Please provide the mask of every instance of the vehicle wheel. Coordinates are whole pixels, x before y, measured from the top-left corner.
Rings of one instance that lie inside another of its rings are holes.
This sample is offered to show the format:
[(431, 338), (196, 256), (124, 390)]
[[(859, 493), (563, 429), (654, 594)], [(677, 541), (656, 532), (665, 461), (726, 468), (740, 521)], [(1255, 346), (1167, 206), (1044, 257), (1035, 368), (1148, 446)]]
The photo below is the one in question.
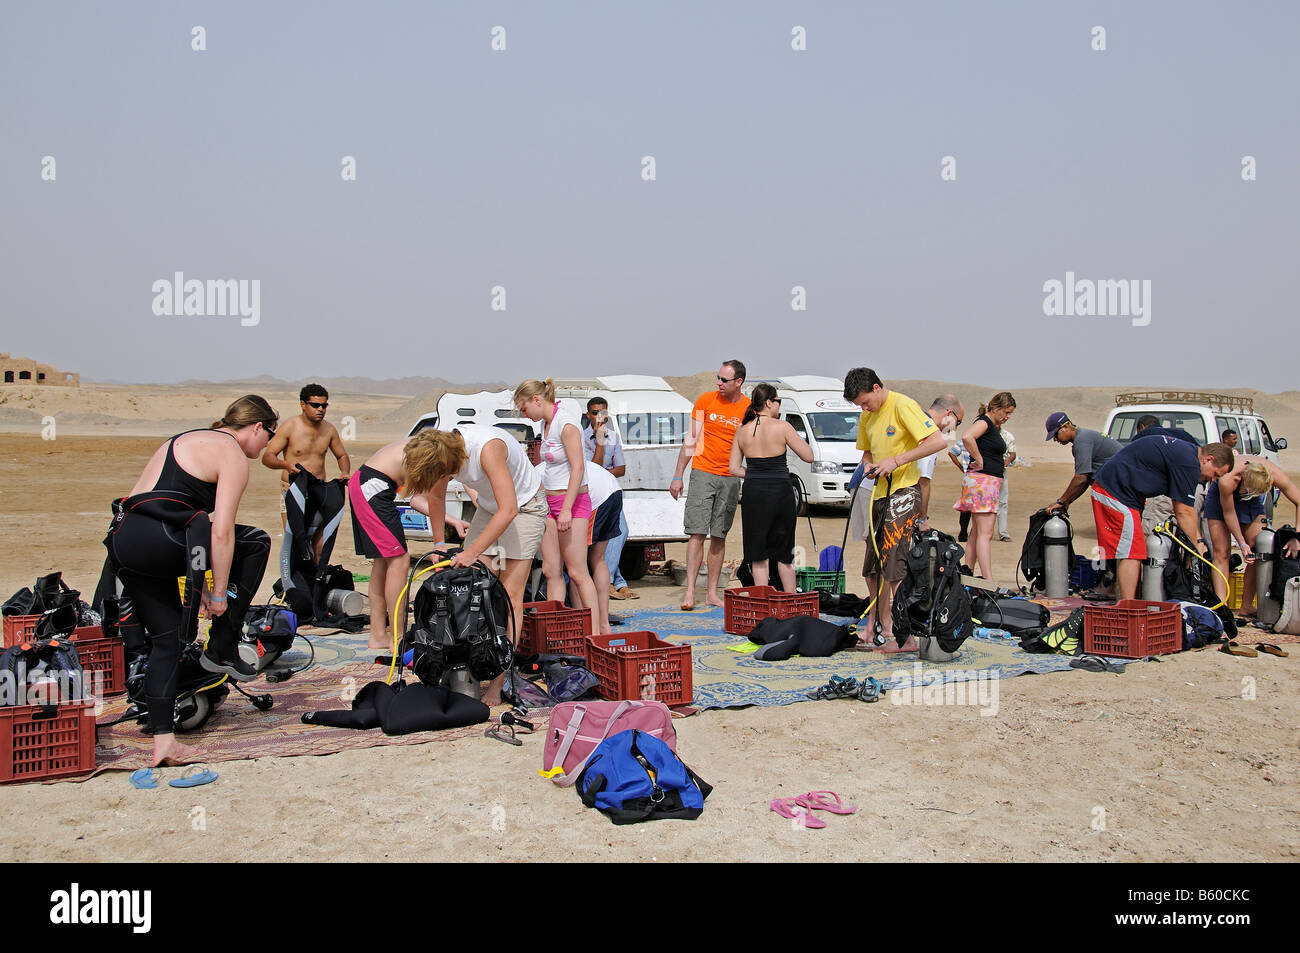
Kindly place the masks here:
[(808, 508), (806, 495), (803, 490), (801, 484), (797, 478), (791, 479), (791, 486), (794, 496), (796, 516), (800, 517), (807, 516)]
[(619, 566), (620, 571), (626, 580), (633, 581), (643, 578), (648, 570), (649, 562), (644, 545), (631, 544), (625, 547), (620, 557)]

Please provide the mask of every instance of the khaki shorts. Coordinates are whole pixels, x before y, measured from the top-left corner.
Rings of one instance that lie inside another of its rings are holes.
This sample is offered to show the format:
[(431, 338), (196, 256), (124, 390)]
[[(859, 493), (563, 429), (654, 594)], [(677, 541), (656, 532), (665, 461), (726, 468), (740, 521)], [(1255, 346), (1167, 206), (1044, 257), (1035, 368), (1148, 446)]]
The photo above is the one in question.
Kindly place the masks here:
[(725, 539), (733, 522), (739, 498), (742, 480), (736, 476), (723, 476), (699, 470), (693, 470), (687, 492), (684, 520), (684, 530), (687, 535), (702, 535)]
[[(894, 492), (891, 496), (873, 501), (872, 527), (875, 531), (884, 563), (884, 581), (892, 583), (900, 581), (906, 573), (905, 557), (907, 544), (921, 508), (921, 492), (919, 486), (914, 485)], [(868, 537), (862, 575), (868, 577), (874, 575), (878, 565), (875, 545)]]
[[(492, 546), (488, 547), (486, 554), (498, 553), (506, 559), (532, 560), (539, 550), (546, 526), (548, 506), (544, 490), (539, 489), (534, 498), (522, 506), (518, 514)], [(471, 546), (482, 533), (495, 514), (479, 507), (471, 520), (465, 543), (466, 547)]]

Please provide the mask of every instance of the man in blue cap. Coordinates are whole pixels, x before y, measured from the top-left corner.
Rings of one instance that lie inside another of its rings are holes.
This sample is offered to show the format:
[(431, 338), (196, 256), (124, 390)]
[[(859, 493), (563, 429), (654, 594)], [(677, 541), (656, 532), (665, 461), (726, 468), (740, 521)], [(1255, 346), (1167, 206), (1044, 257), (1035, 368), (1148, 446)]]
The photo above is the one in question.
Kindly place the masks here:
[(1077, 427), (1064, 412), (1055, 412), (1046, 419), (1046, 440), (1071, 446), (1075, 464), (1075, 472), (1065, 491), (1045, 509), (1049, 514), (1066, 508), (1086, 491), (1091, 482), (1095, 472), (1121, 449), (1121, 444), (1097, 431)]

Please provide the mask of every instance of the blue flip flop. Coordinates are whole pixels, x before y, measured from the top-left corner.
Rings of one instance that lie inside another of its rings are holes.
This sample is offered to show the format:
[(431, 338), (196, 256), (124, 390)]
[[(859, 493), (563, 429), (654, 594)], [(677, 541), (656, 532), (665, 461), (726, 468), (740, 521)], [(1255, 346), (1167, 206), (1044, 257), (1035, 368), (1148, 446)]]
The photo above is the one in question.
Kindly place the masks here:
[(168, 782), (169, 786), (177, 788), (189, 788), (204, 785), (210, 783), (218, 778), (218, 774), (208, 769), (204, 769), (194, 773), (189, 773)]
[(158, 786), (157, 782), (158, 778), (157, 772), (151, 768), (142, 768), (134, 771), (129, 775), (129, 780), (133, 787), (137, 789), (156, 789)]

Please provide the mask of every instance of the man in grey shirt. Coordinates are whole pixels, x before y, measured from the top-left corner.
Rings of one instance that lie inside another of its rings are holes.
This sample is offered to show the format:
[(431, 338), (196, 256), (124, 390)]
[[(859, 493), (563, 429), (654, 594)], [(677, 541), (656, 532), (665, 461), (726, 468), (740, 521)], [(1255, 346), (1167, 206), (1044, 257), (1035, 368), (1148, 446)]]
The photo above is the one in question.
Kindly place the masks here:
[(1046, 420), (1047, 440), (1071, 446), (1075, 464), (1075, 473), (1066, 489), (1055, 502), (1045, 508), (1048, 513), (1064, 509), (1086, 491), (1096, 471), (1122, 448), (1120, 443), (1096, 431), (1077, 427), (1064, 412), (1057, 412), (1050, 415)]

